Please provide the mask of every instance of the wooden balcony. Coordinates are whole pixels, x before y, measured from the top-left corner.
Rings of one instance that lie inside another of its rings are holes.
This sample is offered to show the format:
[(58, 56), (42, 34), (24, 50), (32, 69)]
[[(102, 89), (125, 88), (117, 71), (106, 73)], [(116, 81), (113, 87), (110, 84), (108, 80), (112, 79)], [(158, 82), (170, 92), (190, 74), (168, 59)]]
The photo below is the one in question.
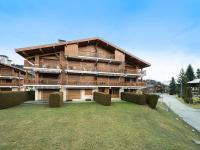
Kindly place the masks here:
[(94, 81), (66, 81), (62, 83), (65, 85), (96, 85), (96, 82)]
[[(19, 76), (18, 73), (14, 73), (11, 71), (1, 71), (0, 74), (0, 76), (5, 76), (18, 77)], [(21, 75), (20, 77), (22, 77)]]
[(108, 67), (102, 68), (104, 67), (99, 67), (97, 68), (98, 72), (106, 72), (119, 73), (123, 73), (123, 69), (117, 68)]
[(34, 79), (25, 79), (24, 82), (24, 84), (29, 85), (39, 85), (37, 84), (46, 85), (57, 85), (61, 84), (60, 80), (56, 79), (40, 79), (37, 81)]
[(106, 72), (110, 73), (108, 72), (115, 73), (123, 73), (123, 69), (115, 68), (109, 67), (111, 68), (106, 67), (108, 68), (98, 67), (97, 69), (94, 67), (89, 67), (83, 66), (85, 67), (77, 66), (69, 66), (64, 68), (67, 70), (71, 70), (84, 71), (99, 72)]
[(115, 55), (114, 54), (106, 55), (101, 53), (91, 52), (87, 52), (83, 51), (85, 52), (79, 51), (78, 55), (80, 56), (91, 57), (101, 58), (108, 59), (115, 59)]
[(25, 79), (24, 82), (25, 83), (23, 84), (32, 85), (36, 84), (35, 79)]
[(78, 85), (76, 86), (83, 85), (88, 86), (92, 85), (97, 86), (145, 86), (145, 82), (131, 82), (125, 83), (121, 81), (72, 81), (72, 80), (70, 81), (64, 80), (61, 82), (60, 80), (56, 79), (39, 79), (37, 83), (34, 79), (25, 79), (25, 84), (28, 85), (34, 85), (38, 84), (45, 85), (61, 85), (59, 84), (64, 85)]
[(27, 60), (24, 60), (24, 67), (32, 67), (47, 68), (52, 68), (59, 69), (60, 68), (59, 61), (54, 61), (48, 62), (50, 61), (43, 61), (45, 60), (41, 61), (40, 61), (39, 65), (31, 64), (32, 63)]
[(51, 62), (52, 63), (49, 62), (41, 61), (39, 65), (40, 68), (53, 68), (60, 69), (59, 61)]
[(40, 84), (51, 85), (55, 85), (60, 84), (62, 83), (58, 80), (60, 79), (41, 79), (37, 82)]
[(123, 85), (128, 86), (145, 86), (146, 85), (145, 82), (128, 82), (127, 84), (127, 82)]
[(18, 85), (22, 86), (24, 84), (20, 83), (19, 85), (19, 83), (15, 81), (9, 82), (4, 82), (0, 81), (0, 86), (20, 86)]

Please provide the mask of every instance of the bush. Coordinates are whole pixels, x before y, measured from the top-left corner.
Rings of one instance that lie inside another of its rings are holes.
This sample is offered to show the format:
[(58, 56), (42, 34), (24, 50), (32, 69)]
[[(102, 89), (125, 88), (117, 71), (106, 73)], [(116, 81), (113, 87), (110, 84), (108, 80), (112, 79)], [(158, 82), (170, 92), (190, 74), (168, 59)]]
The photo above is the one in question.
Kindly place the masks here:
[(5, 92), (0, 92), (0, 109), (2, 109), (12, 107), (20, 104), (24, 102), (24, 101), (33, 100), (35, 99), (35, 92), (33, 91), (22, 91), (24, 92), (18, 91), (7, 91)]
[(122, 92), (121, 94), (121, 98), (122, 100), (130, 102), (141, 105), (145, 105), (146, 103), (145, 95), (141, 94), (137, 94), (129, 92)]
[(49, 107), (61, 107), (63, 104), (63, 93), (61, 92), (53, 92), (55, 93), (51, 93), (49, 97)]
[(93, 100), (96, 102), (105, 106), (110, 106), (111, 104), (111, 95), (109, 94), (98, 92), (94, 92), (93, 95)]
[(154, 94), (145, 94), (146, 100), (147, 103), (150, 108), (155, 109), (159, 98), (159, 96)]
[(193, 103), (192, 96), (192, 92), (190, 87), (187, 87), (185, 90), (185, 95), (184, 100), (187, 104), (188, 103), (192, 104)]

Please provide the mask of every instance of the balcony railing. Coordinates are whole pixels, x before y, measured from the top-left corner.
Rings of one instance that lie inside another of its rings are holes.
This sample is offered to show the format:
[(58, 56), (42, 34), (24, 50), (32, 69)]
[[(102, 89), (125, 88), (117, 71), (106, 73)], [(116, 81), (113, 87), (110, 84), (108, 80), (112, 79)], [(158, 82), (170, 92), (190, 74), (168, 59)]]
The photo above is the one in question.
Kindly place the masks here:
[(32, 64), (32, 63), (27, 60), (24, 60), (24, 67), (32, 67), (47, 68), (54, 68), (59, 69), (60, 68), (59, 61), (50, 61), (52, 62), (44, 61), (40, 61), (39, 65)]
[(104, 67), (106, 68), (101, 67), (97, 67), (97, 70), (100, 72), (109, 72), (118, 73), (122, 73), (123, 71), (123, 69), (116, 68), (110, 67)]
[(19, 76), (18, 73), (14, 73), (9, 71), (1, 71), (0, 74), (0, 76), (5, 76), (18, 77), (18, 76), (21, 77), (22, 78), (24, 76), (21, 75)]
[(102, 72), (106, 72), (119, 73), (123, 73), (123, 69), (115, 68), (109, 67), (111, 68), (105, 67), (106, 68), (102, 67), (97, 67), (97, 69), (94, 67), (88, 67), (84, 66), (86, 67), (76, 66), (69, 66), (64, 69), (71, 70), (86, 71)]
[(34, 79), (25, 79), (24, 83), (25, 81), (25, 84), (36, 85), (34, 84), (48, 85), (57, 85), (61, 84), (60, 80), (56, 79), (40, 79), (37, 81)]
[(18, 82), (12, 82), (14, 81), (10, 82), (0, 82), (0, 86), (20, 86), (18, 85), (22, 86), (22, 83), (19, 84)]
[(114, 59), (115, 58), (114, 54), (106, 55), (102, 53), (91, 52), (79, 51), (79, 56), (93, 57), (101, 58), (110, 59)]
[(66, 81), (64, 82), (63, 83), (63, 84), (68, 85), (96, 85), (96, 82), (94, 81), (67, 81), (69, 82)]
[(61, 85), (59, 84), (66, 85), (84, 85), (88, 86), (88, 85), (105, 86), (145, 86), (145, 82), (127, 82), (125, 83), (121, 81), (97, 81), (99, 80), (95, 81), (78, 81), (78, 80), (76, 81), (72, 80), (70, 81), (64, 80), (61, 82), (60, 80), (56, 79), (39, 79), (37, 83), (35, 80), (36, 79), (25, 79), (25, 84), (34, 85), (34, 84), (49, 85)]
[(56, 79), (40, 79), (39, 82), (39, 84), (46, 84), (49, 85), (47, 84), (51, 85), (55, 85), (60, 84), (60, 81)]
[(58, 61), (56, 61), (52, 63), (42, 62), (40, 63), (39, 67), (42, 68), (53, 68), (60, 69), (60, 66)]
[(125, 86), (145, 86), (145, 82), (127, 82), (126, 81)]

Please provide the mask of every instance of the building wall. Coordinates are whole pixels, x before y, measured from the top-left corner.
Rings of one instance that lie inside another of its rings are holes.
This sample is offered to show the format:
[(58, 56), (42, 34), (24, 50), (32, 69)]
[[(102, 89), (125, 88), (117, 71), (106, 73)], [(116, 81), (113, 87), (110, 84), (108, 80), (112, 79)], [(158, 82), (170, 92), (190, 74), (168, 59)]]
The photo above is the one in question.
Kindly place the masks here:
[[(92, 43), (84, 44), (82, 45), (77, 43), (75, 44), (70, 44), (63, 47), (64, 48), (60, 47), (59, 51), (52, 53), (43, 53), (35, 55), (27, 60), (34, 64), (34, 67), (46, 68), (46, 71), (48, 71), (53, 68), (56, 69), (60, 69), (62, 73), (49, 72), (35, 72), (35, 76), (33, 80), (33, 84), (38, 85), (61, 85), (61, 90), (64, 94), (64, 99), (83, 99), (92, 98), (92, 93), (95, 91), (101, 91), (112, 94), (112, 97), (115, 98), (119, 97), (119, 94), (121, 90), (121, 87), (128, 83), (134, 83), (139, 80), (139, 76), (134, 76), (130, 77), (126, 76), (116, 76), (108, 74), (100, 75), (102, 74), (87, 74), (79, 71), (79, 70), (86, 71), (97, 72), (120, 73), (127, 73), (129, 70), (131, 74), (136, 73), (138, 68), (136, 64), (130, 64), (128, 60), (126, 60), (125, 54), (116, 49), (108, 50), (106, 46), (101, 45)], [(48, 97), (47, 95), (52, 91), (42, 90), (37, 90), (36, 95), (36, 99), (40, 99)], [(79, 56), (85, 56), (90, 57), (97, 58), (97, 60), (88, 59), (84, 59)], [(96, 88), (88, 89), (91, 85), (95, 85)], [(70, 89), (71, 84), (77, 88), (75, 89)], [(25, 62), (25, 67), (31, 65)], [(55, 83), (57, 79), (60, 82)], [(113, 86), (118, 86), (117, 88), (113, 88)], [(67, 89), (66, 85), (70, 85)], [(137, 87), (137, 84), (133, 85)]]

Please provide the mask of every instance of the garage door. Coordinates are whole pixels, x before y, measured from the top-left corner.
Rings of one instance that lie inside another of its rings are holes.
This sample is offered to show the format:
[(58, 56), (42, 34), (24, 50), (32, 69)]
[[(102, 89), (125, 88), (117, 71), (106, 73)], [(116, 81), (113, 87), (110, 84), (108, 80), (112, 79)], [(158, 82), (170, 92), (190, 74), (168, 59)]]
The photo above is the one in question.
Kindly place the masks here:
[(48, 100), (49, 99), (49, 95), (54, 92), (58, 92), (60, 90), (54, 90), (56, 89), (52, 90), (41, 90), (41, 99), (44, 100)]
[(67, 95), (67, 100), (78, 99), (82, 98), (81, 97), (81, 93), (79, 89), (68, 89), (68, 91), (66, 95)]
[(119, 98), (119, 89), (118, 88), (114, 88), (112, 89), (111, 90), (111, 97), (114, 98)]

